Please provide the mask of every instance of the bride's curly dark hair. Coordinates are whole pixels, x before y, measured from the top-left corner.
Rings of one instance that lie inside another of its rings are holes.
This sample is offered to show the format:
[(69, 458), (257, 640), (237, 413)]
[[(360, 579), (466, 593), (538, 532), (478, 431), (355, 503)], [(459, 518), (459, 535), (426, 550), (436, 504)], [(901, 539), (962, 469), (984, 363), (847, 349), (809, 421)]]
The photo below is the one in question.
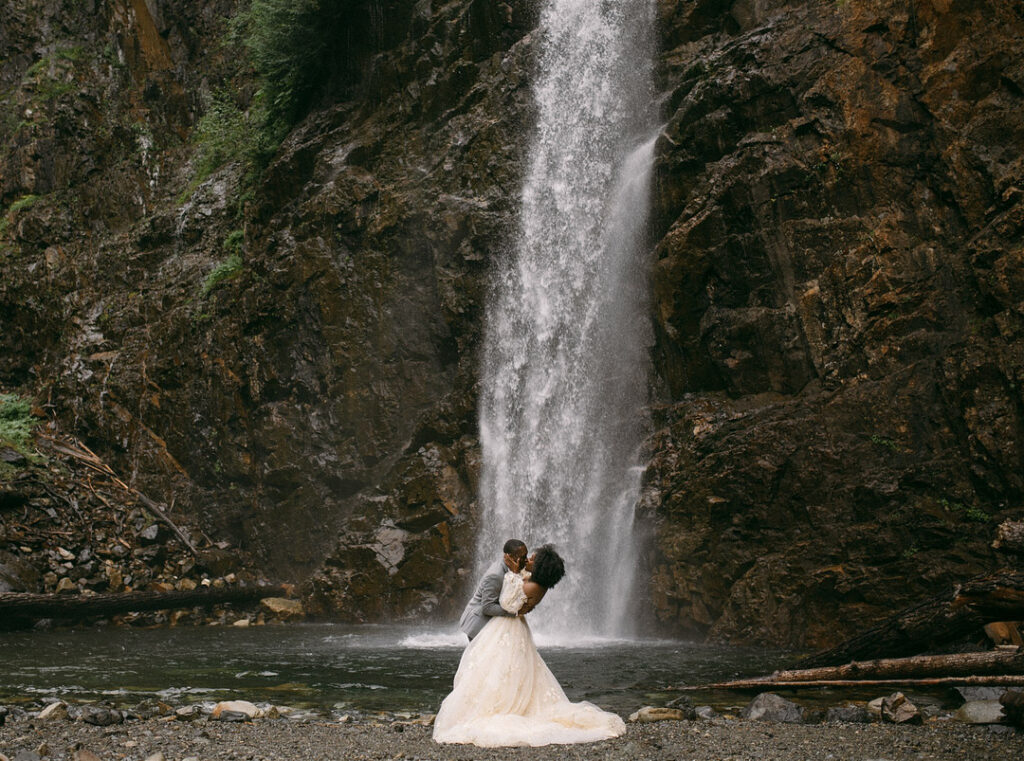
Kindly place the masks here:
[(548, 544), (539, 548), (535, 554), (531, 580), (543, 587), (550, 588), (554, 586), (562, 579), (565, 574), (564, 562), (552, 545)]

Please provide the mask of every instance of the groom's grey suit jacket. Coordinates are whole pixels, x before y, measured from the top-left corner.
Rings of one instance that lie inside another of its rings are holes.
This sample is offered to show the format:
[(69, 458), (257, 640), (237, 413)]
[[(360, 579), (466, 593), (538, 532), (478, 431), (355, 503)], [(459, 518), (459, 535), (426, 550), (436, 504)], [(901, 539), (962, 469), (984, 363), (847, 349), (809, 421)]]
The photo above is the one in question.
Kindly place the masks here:
[(498, 616), (512, 617), (514, 614), (509, 613), (500, 606), (499, 599), (505, 573), (509, 570), (502, 559), (488, 571), (480, 582), (475, 592), (460, 617), (459, 627), (471, 640), (481, 631), (491, 617)]

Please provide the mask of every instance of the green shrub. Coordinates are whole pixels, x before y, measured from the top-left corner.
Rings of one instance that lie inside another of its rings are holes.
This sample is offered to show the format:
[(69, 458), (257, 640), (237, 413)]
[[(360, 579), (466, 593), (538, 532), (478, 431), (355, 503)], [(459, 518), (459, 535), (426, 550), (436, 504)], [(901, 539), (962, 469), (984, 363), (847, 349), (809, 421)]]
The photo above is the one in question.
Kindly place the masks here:
[(41, 197), (37, 195), (25, 195), (11, 204), (7, 211), (0, 216), (0, 237), (5, 236), (13, 216), (25, 209), (29, 208), (37, 202)]
[(298, 120), (333, 77), (348, 74), (347, 67), (354, 65), (350, 53), (353, 17), (362, 17), (360, 3), (350, 0), (252, 0), (250, 6), (235, 18), (235, 32), (249, 52), (255, 69), (260, 78), (266, 100), (269, 120), (287, 126)]
[(244, 239), (244, 231), (240, 229), (235, 229), (226, 236), (223, 245), (224, 250), (231, 254), (240, 254), (241, 252)]
[(870, 437), (872, 444), (885, 448), (893, 452), (899, 452), (899, 447), (897, 443), (891, 439), (875, 434)]
[(945, 498), (941, 498), (938, 503), (946, 510), (958, 513), (970, 522), (985, 523), (992, 520), (992, 516), (979, 508), (974, 506), (968, 506), (958, 502), (951, 502)]
[(242, 270), (242, 261), (240, 255), (236, 254), (231, 255), (217, 266), (206, 278), (201, 289), (201, 294), (203, 298), (222, 283), (240, 274)]
[(0, 443), (4, 443), (17, 449), (24, 449), (30, 440), (34, 429), (38, 424), (38, 420), (32, 415), (30, 399), (13, 394), (0, 394)]
[(222, 94), (213, 98), (204, 114), (197, 123), (193, 137), (199, 149), (196, 172), (200, 182), (222, 165), (236, 160), (247, 161), (257, 136), (245, 114), (238, 106), (227, 97)]
[(8, 211), (12, 213), (17, 213), (34, 205), (41, 197), (41, 196), (29, 194), (24, 196), (11, 204)]

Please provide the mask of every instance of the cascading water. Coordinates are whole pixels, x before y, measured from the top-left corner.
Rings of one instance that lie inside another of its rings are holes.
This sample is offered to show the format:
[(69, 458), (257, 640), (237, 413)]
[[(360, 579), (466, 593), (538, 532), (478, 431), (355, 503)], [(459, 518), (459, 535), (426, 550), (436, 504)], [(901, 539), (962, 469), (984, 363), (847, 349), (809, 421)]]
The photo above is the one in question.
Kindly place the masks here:
[(498, 270), (488, 309), (482, 373), (480, 420), (484, 461), (481, 485), (482, 515), (478, 571), (493, 563), (505, 538), (519, 537), (533, 546), (552, 541), (566, 559), (568, 574), (558, 589), (557, 600), (536, 613), (547, 631), (606, 637), (631, 636), (633, 587), (638, 561), (633, 515), (641, 478), (640, 446), (646, 429), (647, 371), (650, 325), (647, 310), (647, 272), (644, 242), (653, 144), (652, 71), (653, 0), (548, 0), (541, 14), (538, 78), (534, 93), (539, 114), (523, 190), (520, 229), (514, 257)]

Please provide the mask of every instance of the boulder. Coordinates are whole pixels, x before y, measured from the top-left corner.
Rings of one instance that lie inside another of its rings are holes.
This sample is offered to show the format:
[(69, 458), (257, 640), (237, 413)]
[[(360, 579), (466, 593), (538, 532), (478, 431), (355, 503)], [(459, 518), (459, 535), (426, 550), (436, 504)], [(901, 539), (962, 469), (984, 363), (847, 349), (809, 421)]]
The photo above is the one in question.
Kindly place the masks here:
[(955, 720), (971, 724), (995, 724), (1002, 723), (1004, 716), (1003, 707), (998, 700), (976, 700), (964, 703), (954, 714)]
[(710, 706), (703, 705), (705, 706), (697, 706), (694, 710), (696, 718), (707, 721), (713, 720), (718, 717), (718, 713)]
[(8, 709), (4, 706), (0, 705), (0, 727), (4, 726), (8, 713)]
[(656, 707), (648, 706), (640, 709), (629, 716), (629, 722), (634, 723), (652, 723), (662, 721), (676, 721), (685, 720), (689, 717), (681, 710), (676, 708)]
[(1005, 692), (1000, 698), (999, 701), (1002, 706), (1008, 723), (1019, 728), (1024, 728), (1024, 692), (1014, 690)]
[(68, 718), (68, 711), (67, 704), (62, 701), (56, 701), (48, 705), (44, 708), (40, 712), (37, 718), (44, 721), (62, 719)]
[(964, 702), (979, 701), (998, 701), (1001, 696), (1007, 691), (1006, 687), (960, 686), (953, 689), (960, 695)]
[(997, 537), (992, 544), (993, 548), (1007, 551), (1024, 553), (1024, 521), (1005, 520), (999, 526), (997, 530)]
[(282, 598), (271, 597), (262, 599), (260, 603), (263, 610), (272, 615), (283, 620), (299, 620), (305, 617), (305, 611), (301, 601)]
[(694, 720), (696, 717), (696, 713), (690, 697), (686, 695), (682, 695), (666, 703), (665, 708), (678, 709), (683, 713), (686, 720)]
[(986, 635), (995, 646), (1007, 645), (1011, 645), (1019, 647), (1024, 645), (1024, 638), (1022, 638), (1021, 627), (1019, 622), (990, 622), (984, 626), (984, 631)]
[(0, 593), (9, 592), (39, 592), (40, 575), (39, 570), (29, 562), (11, 553), (0, 551)]
[(890, 696), (882, 699), (880, 708), (883, 720), (893, 723), (902, 724), (921, 724), (923, 719), (919, 710), (913, 703), (909, 701), (903, 693), (897, 692)]
[(174, 713), (177, 720), (182, 721), (193, 721), (199, 718), (202, 714), (200, 707), (195, 705), (189, 705), (176, 709)]
[(802, 707), (773, 693), (762, 693), (753, 699), (742, 711), (742, 717), (749, 720), (767, 721), (787, 723), (802, 723), (804, 719), (804, 712)]
[[(237, 701), (223, 701), (218, 703), (212, 711), (211, 718), (215, 720), (228, 721), (238, 721), (251, 720), (262, 716), (262, 711), (255, 705), (247, 701), (239, 700)], [(237, 718), (231, 715), (236, 714), (242, 718)]]
[(88, 724), (99, 726), (110, 726), (124, 722), (124, 714), (119, 710), (111, 708), (98, 706), (86, 706), (82, 708), (79, 716), (80, 720)]

